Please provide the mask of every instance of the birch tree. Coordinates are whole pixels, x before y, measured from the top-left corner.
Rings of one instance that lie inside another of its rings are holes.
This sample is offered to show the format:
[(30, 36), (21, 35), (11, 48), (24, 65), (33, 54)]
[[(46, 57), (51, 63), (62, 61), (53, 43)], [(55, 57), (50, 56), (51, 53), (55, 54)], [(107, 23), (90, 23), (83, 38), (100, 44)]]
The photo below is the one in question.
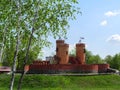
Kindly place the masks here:
[(14, 54), (13, 62), (12, 69), (12, 73), (10, 85), (10, 90), (13, 90), (14, 80), (15, 79), (16, 67), (17, 58), (19, 50), (19, 44), (20, 40), (19, 42), (20, 38), (21, 26), (20, 28), (21, 24), (20, 26), (21, 20), (20, 22), (21, 16), (21, 4), (20, 0), (18, 0), (17, 2), (16, 0), (17, 12), (17, 20), (16, 24), (17, 22), (16, 31), (16, 35), (17, 33), (16, 38), (16, 46)]
[[(29, 51), (35, 47), (37, 45), (40, 51), (44, 46), (47, 46), (51, 43), (48, 41), (48, 37), (50, 36), (55, 38), (60, 37), (61, 37), (65, 38), (66, 36), (67, 31), (69, 27), (69, 20), (74, 19), (76, 14), (79, 13), (79, 9), (75, 6), (78, 4), (77, 0), (10, 0), (12, 1), (6, 0), (1, 0), (0, 5), (1, 12), (0, 13), (3, 17), (0, 18), (6, 17), (4, 18), (6, 19), (1, 20), (0, 25), (3, 26), (4, 26), (5, 24), (8, 30), (7, 34), (5, 37), (6, 39), (4, 51), (5, 52), (3, 60), (5, 62), (9, 62), (9, 63), (13, 62), (13, 67), (16, 66), (17, 60), (18, 58), (16, 57), (20, 50), (24, 50), (26, 54), (25, 58), (23, 62), (21, 77), (19, 81), (18, 90), (20, 90), (23, 77), (25, 73), (24, 68), (29, 59)], [(6, 25), (5, 20), (7, 20), (8, 24)], [(5, 30), (5, 27), (1, 28)], [(8, 60), (12, 60), (13, 61), (8, 61)], [(11, 70), (14, 71), (15, 71), (15, 69)], [(13, 85), (11, 84), (12, 86), (10, 87), (13, 87)], [(10, 52), (9, 53), (9, 54), (6, 53)], [(10, 56), (7, 55), (11, 54), (10, 55)], [(6, 8), (3, 7), (8, 7)], [(6, 13), (5, 11), (6, 9)]]
[(38, 40), (41, 40), (41, 37), (47, 38), (49, 34), (50, 35), (53, 35), (54, 37), (59, 36), (59, 37), (67, 35), (66, 34), (66, 27), (70, 26), (68, 24), (68, 20), (71, 19), (75, 19), (74, 14), (76, 12), (76, 8), (72, 5), (78, 2), (75, 0), (69, 0), (71, 1), (65, 0), (39, 0), (35, 2), (34, 2), (30, 0), (30, 3), (27, 3), (27, 5), (33, 5), (29, 8), (31, 9), (28, 9), (28, 13), (30, 12), (31, 13), (26, 15), (28, 16), (28, 15), (32, 14), (29, 19), (29, 24), (31, 27), (31, 32), (30, 37), (28, 43), (26, 55), (26, 57), (23, 64), (23, 71), (20, 78), (18, 88), (18, 90), (20, 90), (23, 77), (25, 73), (24, 68), (26, 64), (27, 60), (28, 62), (29, 51), (32, 40), (32, 38), (34, 34), (37, 35), (38, 41), (40, 42), (42, 42)]

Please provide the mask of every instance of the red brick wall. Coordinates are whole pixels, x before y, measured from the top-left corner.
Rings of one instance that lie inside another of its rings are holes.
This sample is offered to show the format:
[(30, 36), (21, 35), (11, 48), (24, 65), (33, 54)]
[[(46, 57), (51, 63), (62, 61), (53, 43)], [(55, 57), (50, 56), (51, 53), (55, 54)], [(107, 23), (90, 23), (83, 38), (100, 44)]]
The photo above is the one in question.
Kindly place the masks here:
[(98, 71), (101, 72), (107, 72), (107, 69), (109, 69), (109, 64), (97, 64), (98, 66)]
[(98, 70), (98, 65), (93, 65), (95, 64), (91, 65), (87, 65), (83, 64), (85, 65), (75, 64), (53, 64), (45, 65), (34, 64), (30, 65), (29, 69), (35, 71), (66, 71), (64, 72), (69, 71), (70, 72), (71, 71), (75, 71), (85, 73), (87, 72), (88, 73), (96, 72), (97, 74)]

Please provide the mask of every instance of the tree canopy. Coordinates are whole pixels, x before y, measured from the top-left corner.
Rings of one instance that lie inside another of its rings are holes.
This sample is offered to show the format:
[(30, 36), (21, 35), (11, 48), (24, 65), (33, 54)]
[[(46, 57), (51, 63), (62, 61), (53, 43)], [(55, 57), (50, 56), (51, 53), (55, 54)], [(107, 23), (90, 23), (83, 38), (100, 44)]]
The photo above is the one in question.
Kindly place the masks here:
[(117, 69), (120, 70), (120, 53), (114, 55), (113, 56), (109, 55), (106, 56), (104, 60), (108, 63), (109, 63), (111, 68)]
[(32, 41), (31, 45), (30, 50), (32, 50), (36, 48), (40, 50), (36, 50), (33, 52), (37, 52), (39, 54), (41, 50), (44, 46), (49, 46), (50, 44), (51, 43), (47, 40), (48, 36), (53, 36), (54, 38), (59, 37), (66, 37), (67, 30), (69, 26), (68, 20), (75, 19), (75, 14), (79, 12), (79, 9), (74, 5), (79, 3), (77, 1), (77, 0), (36, 0), (10, 0), (12, 1), (6, 0), (1, 0), (0, 5), (0, 47), (0, 60), (6, 63), (8, 63), (9, 66), (12, 65), (13, 56), (14, 56), (15, 47), (17, 35), (18, 31), (19, 33), (19, 43), (20, 43), (19, 47), (19, 51), (25, 51), (28, 44), (29, 36), (32, 32), (32, 29), (34, 29), (33, 32), (34, 30), (32, 37)]

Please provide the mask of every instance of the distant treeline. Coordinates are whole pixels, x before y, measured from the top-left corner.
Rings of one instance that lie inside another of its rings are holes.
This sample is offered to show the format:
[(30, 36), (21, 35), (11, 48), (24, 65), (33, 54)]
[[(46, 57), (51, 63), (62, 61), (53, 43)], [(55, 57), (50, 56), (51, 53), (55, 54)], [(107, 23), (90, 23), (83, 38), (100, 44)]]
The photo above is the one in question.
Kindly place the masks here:
[[(107, 55), (104, 59), (99, 56), (101, 55), (96, 54), (98, 55), (94, 55), (91, 51), (86, 50), (86, 63), (89, 64), (99, 64), (106, 63), (110, 64), (110, 67), (116, 69), (120, 70), (120, 53), (116, 54), (112, 56), (111, 55)], [(75, 53), (75, 49), (74, 49), (70, 51), (70, 55), (73, 55), (74, 57)]]

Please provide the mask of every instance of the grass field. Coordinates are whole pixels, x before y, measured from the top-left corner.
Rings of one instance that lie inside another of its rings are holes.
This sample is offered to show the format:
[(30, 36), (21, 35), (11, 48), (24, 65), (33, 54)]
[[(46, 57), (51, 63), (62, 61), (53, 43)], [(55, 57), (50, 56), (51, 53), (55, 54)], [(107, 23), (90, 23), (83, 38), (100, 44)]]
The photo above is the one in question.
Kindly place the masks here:
[[(33, 75), (25, 75), (24, 80), (22, 84), (22, 90), (119, 90), (120, 88), (120, 76), (118, 75), (106, 75), (90, 76), (55, 76), (45, 75), (35, 74)], [(2, 74), (0, 74), (0, 90), (8, 90), (10, 79), (10, 75)], [(15, 89), (13, 90), (16, 90), (18, 82), (19, 76), (20, 75), (16, 75), (15, 79), (15, 83), (14, 87)]]

